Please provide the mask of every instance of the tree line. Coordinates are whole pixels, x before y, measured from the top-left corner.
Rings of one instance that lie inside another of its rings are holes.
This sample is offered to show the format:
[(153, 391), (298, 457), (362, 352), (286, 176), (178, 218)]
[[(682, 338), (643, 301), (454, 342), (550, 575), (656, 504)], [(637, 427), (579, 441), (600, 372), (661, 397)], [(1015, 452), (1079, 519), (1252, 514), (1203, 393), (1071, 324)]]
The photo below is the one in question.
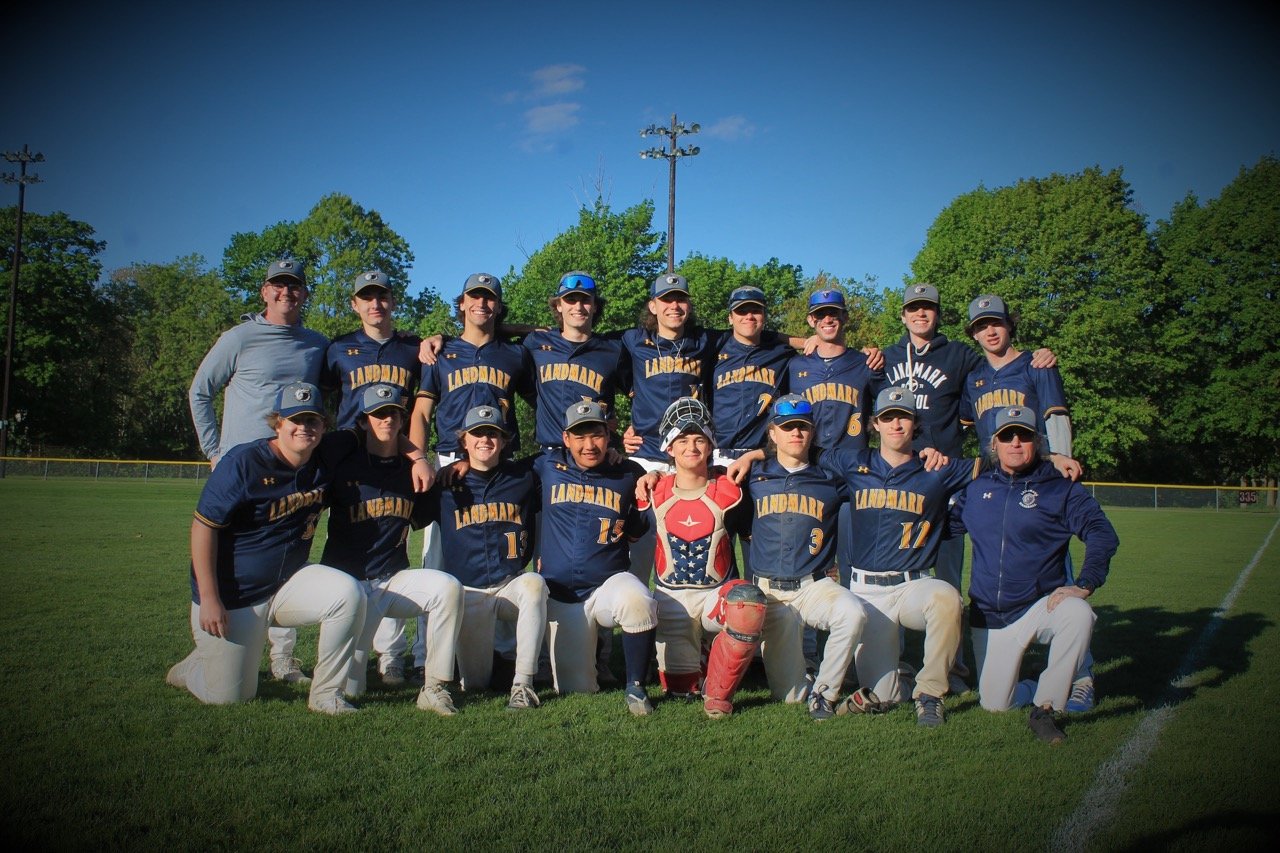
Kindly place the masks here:
[[(1137, 481), (1274, 484), (1280, 465), (1280, 316), (1276, 302), (1280, 269), (1280, 160), (1269, 156), (1240, 172), (1218, 197), (1203, 203), (1190, 193), (1153, 226), (1136, 209), (1122, 170), (1085, 169), (962, 194), (937, 215), (905, 281), (929, 282), (941, 291), (943, 333), (962, 340), (968, 302), (980, 293), (999, 293), (1019, 315), (1014, 345), (1053, 348), (1059, 359), (1076, 429), (1075, 451), (1093, 478)], [(407, 241), (374, 212), (342, 194), (322, 197), (304, 219), (231, 235), (217, 267), (197, 255), (103, 272), (98, 256), (105, 248), (90, 225), (59, 213), (25, 216), (13, 370), (11, 453), (73, 453), (98, 457), (199, 459), (185, 395), (196, 366), (218, 334), (258, 307), (262, 275), (270, 260), (289, 255), (306, 261), (312, 292), (304, 322), (332, 338), (358, 325), (349, 307), (349, 282), (360, 271), (376, 267), (389, 275), (397, 300), (397, 327), (424, 335), (456, 332), (452, 302), (459, 282), (407, 292), (414, 257)], [(547, 300), (561, 274), (576, 268), (593, 274), (608, 300), (599, 331), (633, 326), (646, 301), (648, 284), (665, 266), (665, 235), (654, 229), (651, 199), (617, 211), (602, 196), (579, 210), (579, 221), (503, 275), (510, 322), (550, 324)], [(744, 283), (762, 287), (769, 301), (769, 326), (804, 335), (807, 295), (815, 289), (842, 287), (851, 308), (850, 343), (886, 345), (901, 337), (901, 287), (884, 287), (872, 278), (844, 278), (777, 260), (751, 265), (695, 252), (680, 262), (698, 316), (709, 326), (725, 327), (728, 294)], [(0, 210), (2, 237), (13, 246), (16, 208)], [(12, 278), (10, 248), (0, 274)]]

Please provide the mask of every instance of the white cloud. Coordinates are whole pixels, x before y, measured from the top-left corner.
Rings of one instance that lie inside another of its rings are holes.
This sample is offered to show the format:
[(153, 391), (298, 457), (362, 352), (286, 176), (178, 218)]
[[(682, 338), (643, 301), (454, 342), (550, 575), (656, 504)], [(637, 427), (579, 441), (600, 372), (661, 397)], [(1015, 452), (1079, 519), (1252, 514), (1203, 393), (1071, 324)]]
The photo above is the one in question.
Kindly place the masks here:
[(751, 138), (757, 129), (744, 115), (734, 115), (722, 118), (709, 126), (702, 128), (702, 133), (710, 137), (727, 141), (736, 141)]
[(524, 113), (526, 131), (532, 134), (545, 135), (559, 134), (579, 124), (580, 120), (577, 114), (581, 108), (581, 104), (574, 102), (561, 102), (531, 108)]
[(530, 74), (534, 82), (534, 89), (526, 96), (530, 99), (539, 99), (557, 97), (583, 89), (586, 84), (582, 76), (586, 69), (576, 64), (563, 63), (541, 67)]

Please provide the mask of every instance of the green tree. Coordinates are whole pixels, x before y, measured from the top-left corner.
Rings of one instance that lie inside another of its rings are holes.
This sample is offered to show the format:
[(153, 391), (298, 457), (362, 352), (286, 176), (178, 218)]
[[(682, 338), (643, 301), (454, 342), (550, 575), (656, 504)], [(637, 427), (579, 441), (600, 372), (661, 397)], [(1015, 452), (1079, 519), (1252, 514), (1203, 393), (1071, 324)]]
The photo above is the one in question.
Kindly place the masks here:
[(652, 229), (653, 203), (648, 199), (620, 212), (614, 212), (602, 196), (598, 196), (592, 206), (580, 208), (578, 223), (556, 237), (532, 254), (519, 272), (510, 271), (504, 279), (504, 296), (512, 322), (548, 325), (553, 321), (546, 301), (554, 292), (560, 277), (570, 270), (580, 270), (592, 275), (606, 300), (606, 309), (598, 328), (602, 331), (633, 326), (640, 309), (647, 299), (649, 282), (662, 270), (665, 259), (660, 235)]
[[(63, 451), (100, 453), (115, 446), (111, 405), (119, 378), (114, 366), (120, 352), (115, 313), (96, 285), (102, 269), (97, 257), (106, 244), (94, 238), (94, 228), (59, 211), (48, 215), (24, 213), (23, 258), (17, 295), (10, 409), (15, 421), (9, 444), (12, 451), (55, 449)], [(0, 241), (11, 247), (15, 238), (16, 206), (0, 210)], [(12, 281), (12, 251), (0, 259), (0, 281)]]
[(806, 322), (809, 296), (820, 290), (837, 289), (844, 291), (849, 320), (845, 333), (847, 345), (857, 348), (869, 345), (881, 346), (885, 335), (879, 319), (883, 313), (884, 296), (877, 291), (875, 276), (867, 276), (860, 281), (849, 279), (844, 280), (820, 270), (817, 275), (805, 281), (799, 291), (782, 302), (778, 318), (778, 329), (794, 336), (807, 337), (814, 332)]
[(690, 289), (690, 297), (704, 325), (716, 328), (726, 328), (728, 324), (728, 300), (733, 291), (739, 287), (752, 286), (760, 288), (766, 296), (767, 328), (781, 329), (782, 312), (785, 302), (799, 295), (803, 288), (803, 273), (799, 266), (781, 263), (776, 257), (761, 265), (738, 264), (726, 258), (710, 258), (695, 252), (678, 265), (677, 271), (687, 279)]
[(367, 210), (342, 193), (332, 193), (321, 198), (304, 219), (296, 223), (280, 222), (259, 233), (243, 232), (233, 235), (223, 256), (222, 275), (231, 293), (251, 309), (257, 309), (263, 274), (271, 261), (289, 255), (305, 262), (311, 295), (303, 318), (306, 325), (332, 338), (359, 325), (350, 308), (350, 286), (356, 274), (369, 269), (380, 269), (388, 275), (398, 306), (398, 317), (409, 328), (417, 323), (409, 313), (422, 307), (407, 295), (408, 274), (414, 259), (406, 240), (388, 226), (377, 211)]
[(187, 390), (200, 362), (216, 337), (235, 323), (237, 308), (216, 271), (207, 269), (203, 258), (195, 254), (167, 264), (139, 264), (113, 271), (105, 293), (117, 308), (126, 345), (125, 357), (118, 366), (127, 379), (127, 387), (117, 400), (116, 409), (119, 419), (120, 451), (128, 455), (150, 458), (198, 458), (198, 446), (188, 406)]
[(924, 246), (913, 262), (911, 281), (937, 285), (943, 302), (943, 331), (961, 341), (968, 302), (981, 293), (998, 293), (1020, 317), (1015, 339), (1022, 349), (1049, 346), (1057, 353), (1075, 426), (1075, 454), (1102, 475), (1119, 471), (1127, 457), (1144, 443), (1157, 419), (1149, 379), (1159, 360), (1142, 324), (1155, 284), (1155, 255), (1143, 216), (1131, 208), (1131, 190), (1119, 169), (1105, 172), (1095, 166), (1077, 174), (1027, 179), (1001, 189), (979, 188), (954, 200), (931, 225)]
[(1275, 479), (1280, 465), (1280, 304), (1280, 160), (1270, 156), (1245, 169), (1213, 200), (1202, 206), (1192, 194), (1174, 207), (1169, 220), (1157, 223), (1156, 241), (1161, 257), (1160, 288), (1147, 323), (1165, 361), (1160, 396), (1165, 449), (1196, 460), (1205, 477), (1219, 480), (1236, 477)]

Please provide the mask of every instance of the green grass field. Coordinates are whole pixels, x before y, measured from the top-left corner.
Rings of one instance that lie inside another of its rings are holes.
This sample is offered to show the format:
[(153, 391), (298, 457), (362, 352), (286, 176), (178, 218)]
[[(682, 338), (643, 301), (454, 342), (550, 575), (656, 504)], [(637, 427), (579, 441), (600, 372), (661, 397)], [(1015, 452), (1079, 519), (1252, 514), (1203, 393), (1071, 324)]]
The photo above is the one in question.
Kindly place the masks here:
[[(307, 712), (304, 692), (263, 679), (257, 701), (234, 707), (207, 707), (163, 683), (165, 670), (189, 651), (186, 537), (199, 483), (9, 479), (0, 482), (0, 666), (3, 672), (4, 835), (21, 844), (57, 849), (618, 848), (794, 849), (1046, 849), (1086, 841), (1089, 850), (1263, 848), (1280, 816), (1275, 740), (1280, 716), (1280, 537), (1272, 542), (1188, 678), (1173, 691), (1168, 684), (1237, 577), (1278, 522), (1274, 513), (1111, 510), (1122, 544), (1109, 584), (1092, 600), (1100, 618), (1094, 642), (1101, 700), (1096, 711), (1069, 720), (1066, 744), (1046, 748), (1027, 732), (1024, 712), (986, 713), (972, 693), (947, 700), (948, 723), (938, 730), (918, 730), (911, 710), (812, 724), (802, 707), (771, 703), (758, 681), (742, 694), (738, 715), (713, 723), (695, 706), (661, 704), (652, 718), (630, 718), (617, 691), (558, 699), (544, 690), (541, 710), (506, 713), (504, 695), (467, 697), (451, 720), (416, 711), (413, 687), (383, 691), (374, 679), (360, 714), (334, 719)], [(1153, 712), (1163, 706), (1166, 723), (1149, 755), (1128, 770), (1107, 803), (1115, 810), (1086, 835), (1054, 836), (1096, 786), (1113, 784), (1116, 774), (1098, 776)], [(305, 669), (314, 659), (313, 628), (299, 642)]]

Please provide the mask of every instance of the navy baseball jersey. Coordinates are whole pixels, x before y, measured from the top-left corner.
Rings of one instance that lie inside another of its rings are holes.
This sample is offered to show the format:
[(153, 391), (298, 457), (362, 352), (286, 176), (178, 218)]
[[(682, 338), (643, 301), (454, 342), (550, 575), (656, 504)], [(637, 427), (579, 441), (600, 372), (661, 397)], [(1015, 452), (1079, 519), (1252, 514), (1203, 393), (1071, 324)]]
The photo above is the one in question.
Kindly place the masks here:
[(951, 510), (951, 527), (953, 534), (968, 533), (973, 544), (970, 592), (970, 620), (974, 627), (999, 628), (1015, 622), (1039, 599), (1064, 583), (1069, 542), (1073, 534), (1085, 542), (1085, 557), (1078, 573), (1079, 582), (1097, 588), (1105, 582), (1111, 561), (1119, 545), (1117, 534), (1099, 505), (1083, 486), (1061, 476), (1051, 463), (1042, 461), (1030, 471), (1012, 476), (1000, 469), (985, 472), (960, 492)]
[(789, 392), (802, 395), (813, 405), (815, 426), (813, 443), (816, 448), (859, 450), (868, 447), (869, 419), (871, 415), (876, 387), (883, 379), (883, 374), (871, 371), (866, 364), (866, 354), (850, 349), (832, 359), (823, 358), (816, 353), (794, 357), (789, 364)]
[(571, 342), (558, 330), (537, 330), (524, 338), (523, 345), (530, 353), (535, 369), (537, 403), (535, 438), (543, 448), (562, 446), (564, 414), (571, 404), (584, 400), (602, 403), (612, 413), (620, 383), (629, 379), (629, 360), (620, 335), (593, 335), (584, 342)]
[(522, 345), (496, 339), (478, 347), (460, 338), (450, 338), (445, 342), (435, 365), (422, 365), (419, 395), (435, 400), (434, 417), (437, 435), (436, 451), (457, 456), (461, 449), (456, 433), (462, 428), (467, 411), (476, 406), (495, 403), (502, 408), (507, 429), (511, 437), (504, 452), (509, 456), (518, 448), (519, 438), (514, 402), (515, 394), (531, 398), (533, 391), (532, 362), (528, 352)]
[(870, 572), (898, 572), (927, 570), (935, 564), (947, 517), (949, 497), (977, 475), (980, 461), (972, 459), (954, 459), (938, 471), (928, 472), (917, 457), (893, 468), (876, 450), (846, 451), (836, 450), (820, 453), (819, 463), (829, 474), (843, 479), (848, 489), (850, 508), (848, 525), (839, 531), (839, 536), (848, 542), (848, 558), (855, 569)]
[(909, 387), (915, 398), (921, 433), (913, 443), (916, 450), (932, 446), (952, 458), (960, 455), (963, 443), (960, 421), (960, 408), (965, 386), (970, 374), (986, 361), (970, 347), (950, 340), (944, 335), (936, 335), (925, 347), (915, 347), (905, 332), (903, 337), (885, 350), (885, 376), (887, 384)]
[(409, 567), (406, 544), (411, 526), (421, 527), (424, 523), (424, 496), (413, 493), (411, 472), (412, 464), (402, 456), (382, 457), (358, 450), (337, 464), (330, 492), (330, 512), (327, 539), (321, 560), (323, 564), (340, 569), (360, 580), (374, 579)]
[(538, 480), (533, 471), (533, 459), (503, 462), (495, 470), (482, 472), (471, 469), (459, 482), (445, 486), (445, 468), (427, 495), (427, 519), (439, 522), (444, 556), (441, 568), (455, 577), (465, 586), (479, 588), (495, 586), (524, 570), (532, 551), (535, 528), (533, 522), (541, 501)]
[(662, 416), (670, 404), (681, 397), (688, 396), (708, 400), (707, 388), (716, 356), (728, 332), (699, 329), (674, 341), (636, 327), (623, 332), (622, 342), (629, 355), (632, 375), (630, 383), (632, 428), (643, 438), (643, 446), (635, 455), (641, 458), (666, 462), (669, 458), (660, 449), (658, 430)]
[(329, 344), (325, 358), (324, 383), (326, 387), (340, 389), (337, 419), (337, 427), (346, 429), (354, 428), (361, 408), (363, 391), (369, 384), (384, 383), (401, 389), (405, 400), (413, 400), (421, 369), (418, 354), (421, 341), (415, 336), (396, 333), (388, 341), (380, 342), (372, 338), (362, 329), (337, 338)]
[(987, 449), (994, 433), (996, 416), (1000, 410), (1013, 406), (1022, 406), (1036, 412), (1039, 432), (1046, 435), (1046, 418), (1051, 415), (1068, 413), (1061, 377), (1057, 368), (1039, 369), (1031, 367), (1032, 353), (1022, 352), (1011, 362), (999, 368), (994, 368), (985, 361), (970, 375), (966, 384), (960, 419), (963, 424), (975, 427), (980, 446)]
[[(334, 461), (353, 451), (356, 441), (354, 433), (342, 432), (323, 436), (320, 448), (298, 469), (291, 468), (270, 449), (270, 439), (260, 439), (233, 447), (220, 460), (203, 489), (195, 511), (195, 518), (215, 531), (217, 543), (217, 582), (223, 606), (230, 610), (251, 606), (271, 597), (287, 579), (307, 563), (314, 533), (332, 480)], [(201, 603), (192, 568), (191, 583), (193, 602)]]
[(636, 508), (634, 494), (636, 480), (645, 472), (630, 460), (614, 465), (606, 463), (591, 469), (580, 468), (566, 450), (556, 448), (536, 457), (533, 468), (541, 483), (542, 535), (539, 572), (543, 575), (552, 598), (562, 602), (582, 602), (611, 575), (630, 570), (629, 544), (647, 530), (646, 516)]
[(749, 346), (730, 336), (722, 345), (715, 361), (708, 404), (713, 413), (716, 445), (721, 452), (735, 457), (744, 452), (764, 446), (769, 408), (776, 397), (787, 392), (787, 366), (795, 353), (786, 341), (763, 339), (759, 346)]
[(753, 464), (747, 482), (752, 511), (750, 526), (750, 564), (755, 575), (775, 580), (793, 580), (824, 577), (834, 564), (839, 506), (845, 502), (847, 493), (842, 481), (813, 464), (791, 473), (773, 457)]

